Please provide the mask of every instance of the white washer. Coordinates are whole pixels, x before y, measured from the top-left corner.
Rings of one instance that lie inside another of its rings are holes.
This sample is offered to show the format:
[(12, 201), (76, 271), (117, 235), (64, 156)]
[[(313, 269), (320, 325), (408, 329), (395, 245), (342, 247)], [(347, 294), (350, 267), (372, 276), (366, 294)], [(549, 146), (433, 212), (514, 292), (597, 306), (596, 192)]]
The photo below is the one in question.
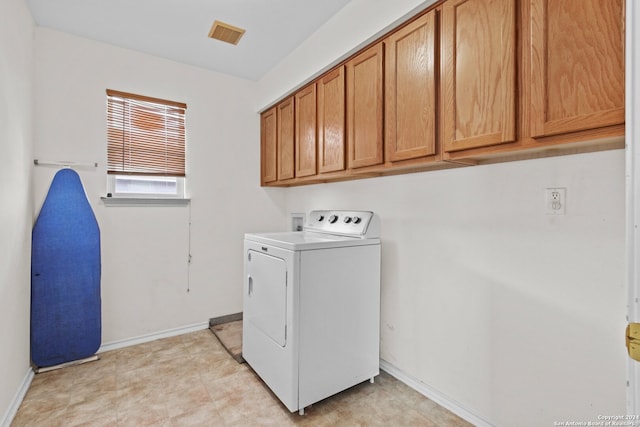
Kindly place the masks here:
[(356, 211), (312, 211), (304, 231), (294, 232), (246, 234), (244, 243), (245, 261), (243, 332), (243, 357), (290, 411), (304, 413), (305, 407), (368, 379), (372, 381), (379, 372), (380, 247), (379, 220), (372, 212)]

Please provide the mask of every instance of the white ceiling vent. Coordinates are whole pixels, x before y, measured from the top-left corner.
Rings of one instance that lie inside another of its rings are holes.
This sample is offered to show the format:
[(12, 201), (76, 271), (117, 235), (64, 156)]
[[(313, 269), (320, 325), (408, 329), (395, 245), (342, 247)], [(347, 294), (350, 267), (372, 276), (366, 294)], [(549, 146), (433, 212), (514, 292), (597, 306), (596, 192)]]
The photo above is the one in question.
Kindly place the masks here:
[(241, 38), (245, 32), (245, 30), (220, 21), (215, 20), (208, 35), (211, 38), (235, 45), (237, 45)]

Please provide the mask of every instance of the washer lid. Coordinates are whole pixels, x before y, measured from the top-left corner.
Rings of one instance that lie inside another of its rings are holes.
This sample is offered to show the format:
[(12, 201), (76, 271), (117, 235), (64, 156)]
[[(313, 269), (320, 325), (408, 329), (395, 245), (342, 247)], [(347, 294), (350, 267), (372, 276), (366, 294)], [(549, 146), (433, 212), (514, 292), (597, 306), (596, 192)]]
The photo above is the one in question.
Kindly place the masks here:
[(245, 240), (252, 241), (293, 251), (298, 250), (306, 250), (367, 245), (379, 244), (380, 240), (377, 238), (366, 239), (312, 232), (307, 231), (297, 232), (256, 233), (245, 234)]

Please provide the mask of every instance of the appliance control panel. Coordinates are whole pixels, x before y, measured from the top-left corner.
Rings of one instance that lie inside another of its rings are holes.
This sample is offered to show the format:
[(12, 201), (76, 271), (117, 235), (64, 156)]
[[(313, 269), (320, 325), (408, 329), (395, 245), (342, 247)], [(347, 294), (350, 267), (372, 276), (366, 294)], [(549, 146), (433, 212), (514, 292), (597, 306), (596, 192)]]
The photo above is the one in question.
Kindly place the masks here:
[(367, 211), (318, 210), (310, 212), (308, 224), (305, 226), (305, 230), (309, 231), (363, 238), (379, 238), (379, 221), (373, 212)]

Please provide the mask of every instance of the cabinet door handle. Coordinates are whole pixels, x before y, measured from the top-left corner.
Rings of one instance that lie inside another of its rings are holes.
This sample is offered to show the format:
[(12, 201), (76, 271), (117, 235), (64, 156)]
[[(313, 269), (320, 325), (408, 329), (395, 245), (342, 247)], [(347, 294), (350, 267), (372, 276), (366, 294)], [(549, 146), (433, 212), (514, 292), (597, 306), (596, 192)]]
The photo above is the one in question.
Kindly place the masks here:
[(253, 279), (251, 275), (248, 275), (248, 295), (251, 296), (253, 292)]

